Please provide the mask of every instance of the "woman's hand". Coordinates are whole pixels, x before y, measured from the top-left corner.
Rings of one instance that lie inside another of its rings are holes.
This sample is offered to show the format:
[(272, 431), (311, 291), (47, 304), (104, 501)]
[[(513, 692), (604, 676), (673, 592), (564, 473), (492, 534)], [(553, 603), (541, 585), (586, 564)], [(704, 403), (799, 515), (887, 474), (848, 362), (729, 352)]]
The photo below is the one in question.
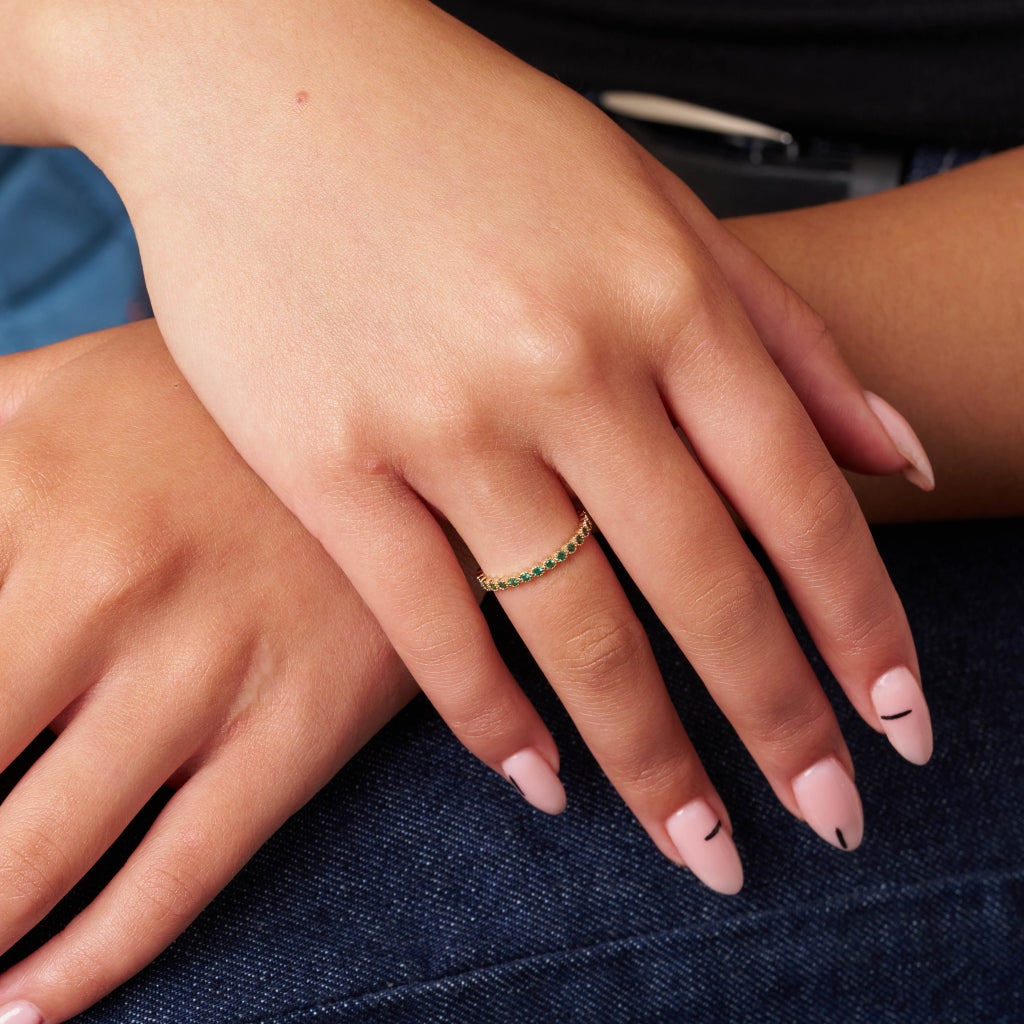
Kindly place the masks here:
[(548, 811), (562, 806), (554, 741), (502, 663), (438, 520), (449, 520), (487, 573), (498, 577), (553, 561), (554, 569), (498, 596), (567, 707), (604, 770), (662, 850), (726, 892), (741, 882), (724, 810), (668, 698), (646, 638), (598, 544), (589, 542), (563, 564), (551, 555), (574, 533), (581, 501), (710, 689), (786, 806), (838, 847), (856, 847), (863, 829), (849, 756), (830, 706), (720, 496), (724, 495), (770, 554), (825, 658), (862, 716), (917, 760), (926, 758), (931, 739), (908, 624), (852, 495), (829, 453), (861, 470), (908, 473), (927, 485), (927, 462), (906, 425), (882, 403), (871, 405), (841, 362), (821, 321), (709, 216), (692, 195), (589, 104), (420, 0), (97, 4), (74, 17), (54, 87), (71, 134), (113, 178), (136, 224), (156, 315), (179, 366), (237, 448), (344, 569), (429, 697), (467, 747)]
[(316, 792), (415, 692), (410, 679), (357, 595), (323, 550), (240, 459), (191, 393), (150, 322), (0, 360), (0, 707), (0, 760), (5, 767), (46, 725), (56, 722), (61, 734), (0, 806), (0, 947), (6, 949), (41, 919), (90, 867), (162, 784), (180, 786), (127, 864), (68, 928), (0, 979), (0, 1017), (10, 1000), (26, 999), (40, 1007), (49, 1024), (70, 1017), (131, 976), (172, 941), (284, 820)]

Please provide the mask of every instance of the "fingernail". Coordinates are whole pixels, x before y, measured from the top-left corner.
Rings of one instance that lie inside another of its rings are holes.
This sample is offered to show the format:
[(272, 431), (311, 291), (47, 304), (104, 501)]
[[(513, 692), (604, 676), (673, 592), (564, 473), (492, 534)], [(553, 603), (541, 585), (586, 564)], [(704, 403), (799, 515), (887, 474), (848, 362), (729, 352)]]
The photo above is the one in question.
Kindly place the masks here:
[(932, 755), (933, 739), (929, 710), (921, 687), (911, 672), (903, 666), (883, 674), (872, 688), (870, 694), (873, 705), (881, 721), (882, 727), (893, 747), (907, 760), (918, 765), (924, 765)]
[(807, 824), (823, 839), (838, 848), (851, 851), (861, 844), (864, 828), (862, 806), (855, 784), (837, 759), (830, 756), (818, 762), (794, 779), (793, 790), (800, 811)]
[(18, 1001), (0, 1007), (0, 1024), (44, 1024), (44, 1017), (35, 1006), (26, 1001)]
[(666, 828), (680, 855), (692, 873), (712, 890), (730, 896), (739, 892), (743, 883), (743, 868), (732, 838), (719, 816), (704, 799), (695, 799), (667, 819)]
[(502, 772), (510, 783), (526, 801), (543, 812), (554, 815), (562, 813), (566, 806), (566, 795), (560, 779), (547, 761), (534, 748), (527, 748), (506, 759), (501, 765)]
[(935, 485), (934, 473), (924, 448), (913, 429), (904, 417), (892, 406), (878, 395), (865, 390), (865, 398), (898, 451), (907, 460), (908, 465), (903, 471), (904, 478), (924, 491), (932, 491)]

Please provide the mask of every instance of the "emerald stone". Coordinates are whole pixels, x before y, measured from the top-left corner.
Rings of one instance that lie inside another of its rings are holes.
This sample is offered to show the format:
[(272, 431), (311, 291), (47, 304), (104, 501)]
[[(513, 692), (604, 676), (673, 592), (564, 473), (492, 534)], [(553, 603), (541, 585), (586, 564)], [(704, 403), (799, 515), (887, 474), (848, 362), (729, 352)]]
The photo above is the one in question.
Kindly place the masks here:
[(512, 587), (516, 587), (519, 585), (520, 581), (518, 577), (510, 577), (507, 581), (507, 585)]
[(556, 557), (558, 562), (564, 562), (567, 556), (567, 551), (564, 549), (557, 551)]
[(569, 541), (565, 547), (566, 552), (569, 554), (575, 552), (577, 546), (574, 541)]
[(524, 583), (529, 581), (532, 577), (532, 572), (524, 572), (519, 577), (520, 582)]
[(557, 564), (555, 558), (548, 558), (544, 563), (544, 568), (548, 570), (553, 569)]
[(499, 580), (496, 585), (497, 589), (503, 590), (507, 589), (508, 585), (505, 580)]
[(533, 577), (539, 577), (543, 575), (545, 571), (544, 567), (540, 565), (533, 567), (532, 574)]

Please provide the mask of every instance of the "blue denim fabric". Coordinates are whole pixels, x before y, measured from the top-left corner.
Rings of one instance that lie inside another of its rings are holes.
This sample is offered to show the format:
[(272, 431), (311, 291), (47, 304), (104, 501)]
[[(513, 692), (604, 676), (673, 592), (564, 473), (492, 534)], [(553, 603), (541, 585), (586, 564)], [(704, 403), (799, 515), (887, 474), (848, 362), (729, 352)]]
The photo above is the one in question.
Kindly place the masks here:
[(47, 344), (78, 334), (115, 325), (147, 314), (137, 247), (122, 204), (102, 174), (77, 151), (48, 149), (32, 150), (0, 146), (0, 354)]
[[(401, 715), (275, 836), (178, 942), (142, 974), (80, 1019), (89, 1024), (210, 1024), (376, 1024), (566, 1022), (617, 1024), (700, 1022), (942, 1023), (1024, 1021), (1024, 620), (1024, 521), (883, 528), (875, 533), (914, 627), (936, 728), (936, 755), (924, 769), (906, 764), (831, 691), (857, 767), (867, 821), (866, 842), (852, 855), (830, 848), (781, 809), (661, 626), (644, 612), (658, 658), (682, 715), (731, 811), (748, 881), (739, 897), (717, 897), (661, 857), (602, 778), (492, 598), (487, 614), (513, 670), (551, 725), (562, 752), (570, 809), (559, 819), (545, 818), (461, 749), (422, 699)], [(46, 929), (54, 929), (85, 895), (72, 897)]]
[(949, 171), (989, 155), (990, 151), (959, 147), (921, 146), (914, 150), (904, 176), (904, 183), (910, 183)]
[[(914, 627), (935, 724), (937, 754), (924, 769), (906, 764), (852, 713), (813, 651), (811, 657), (829, 686), (856, 764), (867, 820), (866, 842), (852, 855), (833, 850), (781, 809), (682, 657), (627, 579), (675, 701), (732, 815), (748, 883), (737, 898), (717, 897), (661, 857), (600, 774), (492, 597), (485, 606), (503, 654), (551, 727), (561, 748), (570, 809), (556, 820), (537, 813), (460, 747), (422, 698), (405, 711), (275, 836), (178, 942), (141, 975), (80, 1018), (86, 1024), (282, 1024), (534, 1022), (816, 1022), (848, 1024), (1022, 1021), (1024, 1010), (1024, 521), (881, 528), (875, 533)], [(126, 839), (9, 960), (57, 929), (96, 891), (159, 806), (153, 805)], [(12, 273), (9, 239), (23, 239), (0, 221), (4, 273)], [(111, 309), (133, 292), (135, 282), (115, 283)]]

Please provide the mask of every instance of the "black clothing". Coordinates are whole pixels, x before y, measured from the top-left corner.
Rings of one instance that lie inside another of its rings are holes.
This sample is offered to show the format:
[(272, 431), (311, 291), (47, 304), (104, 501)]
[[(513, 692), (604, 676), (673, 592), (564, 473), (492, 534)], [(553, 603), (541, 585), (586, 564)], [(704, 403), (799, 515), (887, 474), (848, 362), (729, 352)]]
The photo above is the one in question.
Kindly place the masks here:
[(524, 59), (580, 90), (633, 89), (674, 96), (771, 123), (796, 135), (1001, 148), (1024, 142), (1024, 0), (603, 0), (440, 0), (440, 5)]

